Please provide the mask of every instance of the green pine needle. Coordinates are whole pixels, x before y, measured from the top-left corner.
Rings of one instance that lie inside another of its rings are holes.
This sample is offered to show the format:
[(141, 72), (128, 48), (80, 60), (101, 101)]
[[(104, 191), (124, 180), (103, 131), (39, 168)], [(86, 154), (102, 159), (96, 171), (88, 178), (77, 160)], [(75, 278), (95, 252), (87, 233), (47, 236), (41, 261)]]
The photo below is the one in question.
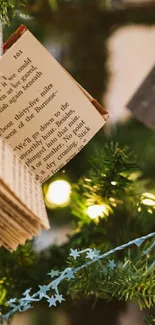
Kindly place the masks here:
[[(44, 253), (39, 256), (32, 251), (32, 247), (27, 245), (18, 250), (12, 254), (1, 249), (0, 254), (1, 265), (0, 272), (0, 301), (2, 312), (6, 311), (6, 301), (12, 297), (20, 297), (27, 287), (37, 287), (39, 283), (45, 284), (48, 280), (46, 275), (50, 268), (56, 268), (62, 270), (66, 267), (66, 261), (70, 248), (78, 248), (83, 249), (89, 247), (95, 248), (105, 252), (132, 239), (153, 231), (155, 223), (155, 209), (145, 206), (140, 201), (141, 193), (147, 192), (147, 187), (139, 185), (139, 179), (131, 177), (133, 172), (139, 170), (130, 153), (126, 148), (121, 148), (117, 145), (112, 144), (107, 146), (102, 150), (97, 151), (92, 160), (92, 169), (76, 184), (72, 199), (72, 208), (74, 215), (79, 216), (75, 221), (75, 233), (69, 238), (69, 242), (60, 248), (52, 247), (49, 251)], [(134, 245), (130, 249), (126, 249), (116, 253), (113, 257), (116, 263), (115, 270), (107, 269), (108, 260), (105, 259), (95, 263), (76, 273), (76, 278), (64, 284), (63, 291), (75, 299), (90, 296), (108, 301), (114, 298), (120, 300), (129, 301), (134, 300), (142, 308), (147, 308), (151, 310), (155, 304), (155, 273), (153, 268), (149, 269), (155, 257), (153, 248), (148, 256), (142, 254), (142, 250)], [(102, 200), (110, 206), (109, 215), (105, 218), (100, 219), (97, 224), (87, 216), (85, 212), (87, 204), (97, 204), (102, 203)], [(78, 267), (86, 262), (85, 256), (81, 256), (75, 261), (70, 257), (68, 263), (71, 268)], [(146, 319), (149, 325), (154, 325), (154, 315)], [(149, 243), (143, 243), (143, 249), (147, 249)], [(116, 184), (111, 184), (114, 180)], [(116, 202), (116, 206), (111, 205)], [(138, 208), (142, 208), (140, 213)], [(113, 198), (112, 202), (109, 198)]]
[(149, 314), (147, 314), (145, 318), (146, 322), (147, 325), (155, 325), (155, 305), (153, 308), (152, 307), (150, 311), (149, 309)]
[(87, 208), (88, 206), (104, 204), (107, 208), (107, 212), (104, 217), (106, 218), (108, 215), (113, 213), (115, 206), (119, 206), (122, 201), (123, 204), (122, 198), (128, 202), (128, 205), (132, 199), (136, 200), (137, 198), (136, 188), (134, 182), (130, 178), (133, 172), (138, 170), (138, 166), (135, 162), (133, 155), (128, 149), (127, 147), (121, 148), (116, 144), (111, 143), (110, 145), (105, 145), (103, 149), (94, 153), (92, 159), (92, 167), (90, 171), (83, 177), (79, 181), (73, 188), (73, 192), (71, 204), (72, 213), (81, 220), (82, 223), (90, 223), (90, 220), (87, 215)]
[[(146, 308), (150, 308), (154, 307), (155, 303), (154, 289), (155, 287), (155, 276), (154, 269), (151, 270), (147, 265), (147, 260), (137, 261), (136, 264), (131, 260), (126, 259), (124, 263), (118, 263), (114, 271), (107, 267), (107, 261), (100, 261), (93, 264), (77, 273), (75, 279), (72, 280), (69, 285), (69, 292), (72, 296), (74, 300), (81, 297), (88, 297), (92, 296), (104, 299), (104, 300), (109, 301), (115, 298), (119, 300), (130, 301), (135, 301), (139, 305), (140, 309)], [(81, 263), (80, 259), (75, 263), (77, 268)], [(73, 261), (69, 260), (69, 266), (73, 265)]]
[(15, 13), (15, 10), (19, 8), (20, 6), (24, 5), (24, 1), (20, 0), (0, 0), (0, 18), (2, 22), (9, 25), (10, 23), (10, 14), (12, 17)]

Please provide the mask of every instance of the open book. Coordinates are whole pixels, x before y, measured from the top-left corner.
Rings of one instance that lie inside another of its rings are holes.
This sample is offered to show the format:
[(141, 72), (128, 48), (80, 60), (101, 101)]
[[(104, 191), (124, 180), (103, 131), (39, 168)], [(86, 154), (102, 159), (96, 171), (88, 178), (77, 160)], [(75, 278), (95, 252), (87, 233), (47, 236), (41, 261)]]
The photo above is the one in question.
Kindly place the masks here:
[(48, 229), (50, 225), (48, 220), (44, 203), (41, 185), (50, 177), (60, 169), (79, 152), (98, 131), (104, 124), (108, 115), (104, 108), (75, 81), (24, 26), (21, 26), (9, 39), (4, 45), (4, 54), (0, 60), (0, 245), (11, 251), (16, 249), (19, 244), (24, 244), (27, 239), (31, 239), (34, 236), (39, 235), (41, 227)]

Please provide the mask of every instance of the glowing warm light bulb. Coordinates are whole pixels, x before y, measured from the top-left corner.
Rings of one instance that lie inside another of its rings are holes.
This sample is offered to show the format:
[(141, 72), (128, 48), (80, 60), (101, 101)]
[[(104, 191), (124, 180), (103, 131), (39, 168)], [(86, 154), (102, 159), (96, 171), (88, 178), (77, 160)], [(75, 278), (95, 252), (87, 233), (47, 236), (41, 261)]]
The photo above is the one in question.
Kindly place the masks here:
[(117, 184), (117, 182), (115, 181), (111, 181), (111, 185), (116, 186)]
[(151, 194), (153, 193), (146, 193), (148, 192), (144, 193), (143, 194), (141, 198), (141, 202), (145, 205), (150, 206), (155, 206), (155, 195)]
[(147, 213), (153, 214), (153, 211), (150, 209), (146, 210), (149, 212)]
[(59, 180), (52, 182), (49, 186), (48, 190), (46, 194), (46, 199), (47, 205), (52, 204), (50, 205), (64, 206), (68, 204), (70, 199), (71, 190), (71, 186), (67, 181), (63, 180)]
[(104, 205), (92, 205), (94, 206), (89, 206), (87, 209), (87, 213), (90, 218), (93, 219), (97, 218), (98, 217), (103, 217), (104, 213), (106, 215), (108, 215), (108, 210), (106, 206)]

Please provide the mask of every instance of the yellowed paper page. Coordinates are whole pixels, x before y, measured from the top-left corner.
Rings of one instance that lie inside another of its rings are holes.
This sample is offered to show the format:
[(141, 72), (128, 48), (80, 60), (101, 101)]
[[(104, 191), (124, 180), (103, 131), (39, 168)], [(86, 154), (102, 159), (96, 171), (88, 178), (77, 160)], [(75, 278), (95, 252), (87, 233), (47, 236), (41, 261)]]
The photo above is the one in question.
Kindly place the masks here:
[(0, 86), (0, 134), (10, 145), (20, 158), (26, 165), (32, 169), (39, 179), (43, 182), (62, 167), (79, 152), (106, 122), (75, 83), (59, 64), (36, 39), (28, 30), (23, 35), (6, 53), (0, 60), (0, 71), (7, 79), (1, 77)]
[[(9, 190), (13, 193), (16, 198), (14, 198), (12, 194), (11, 199), (15, 201), (17, 206), (19, 205), (22, 210), (27, 209), (27, 213), (32, 214), (38, 218), (43, 226), (48, 229), (49, 225), (47, 216), (43, 200), (43, 196), (41, 187), (40, 183), (36, 180), (34, 175), (24, 163), (19, 160), (17, 156), (4, 141), (0, 138), (0, 180), (2, 180), (4, 184), (8, 187), (8, 192), (5, 188), (6, 196), (10, 197)], [(1, 186), (1, 193), (4, 191)], [(18, 197), (19, 203), (17, 200)], [(23, 208), (22, 206), (23, 203)], [(1, 185), (1, 181), (0, 184)]]

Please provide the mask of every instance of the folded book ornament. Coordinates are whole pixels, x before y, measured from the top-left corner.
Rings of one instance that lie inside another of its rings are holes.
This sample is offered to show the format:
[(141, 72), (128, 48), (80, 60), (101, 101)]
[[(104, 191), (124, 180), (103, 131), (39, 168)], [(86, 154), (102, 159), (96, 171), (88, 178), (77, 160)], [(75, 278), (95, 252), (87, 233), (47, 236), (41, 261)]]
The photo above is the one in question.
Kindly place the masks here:
[(127, 107), (138, 120), (148, 127), (153, 130), (155, 130), (155, 67), (154, 65), (147, 75), (133, 95), (129, 102), (127, 103)]
[(25, 26), (21, 26), (9, 39), (4, 45), (4, 54), (1, 58), (0, 63), (0, 70), (1, 74), (0, 79), (0, 245), (11, 251), (16, 249), (19, 244), (24, 244), (27, 239), (32, 239), (33, 236), (39, 235), (41, 227), (47, 229), (50, 227), (45, 208), (44, 203), (41, 185), (50, 177), (59, 170), (77, 154), (99, 130), (104, 125), (108, 115), (104, 108), (64, 70), (64, 69), (48, 52), (28, 30)]

